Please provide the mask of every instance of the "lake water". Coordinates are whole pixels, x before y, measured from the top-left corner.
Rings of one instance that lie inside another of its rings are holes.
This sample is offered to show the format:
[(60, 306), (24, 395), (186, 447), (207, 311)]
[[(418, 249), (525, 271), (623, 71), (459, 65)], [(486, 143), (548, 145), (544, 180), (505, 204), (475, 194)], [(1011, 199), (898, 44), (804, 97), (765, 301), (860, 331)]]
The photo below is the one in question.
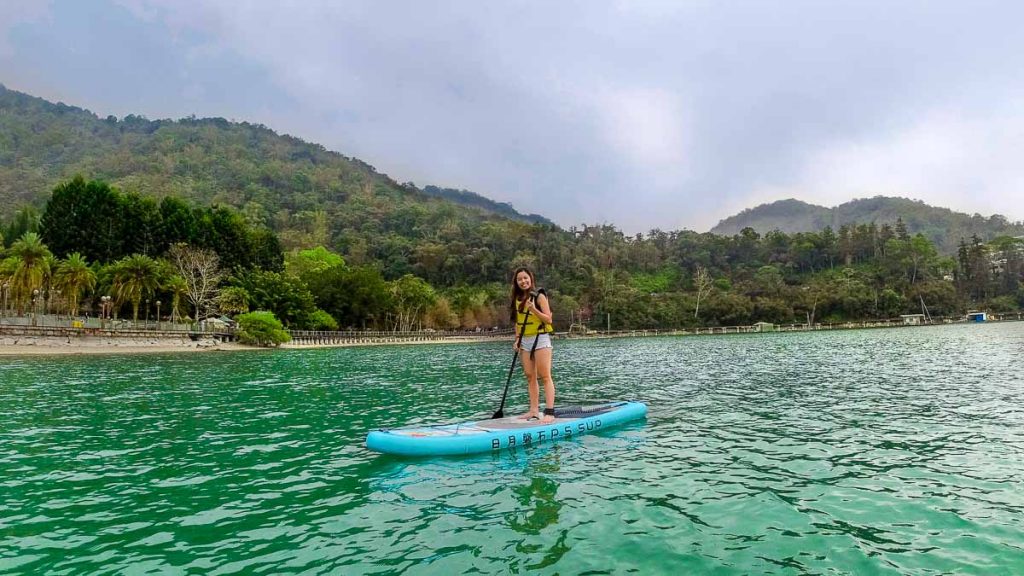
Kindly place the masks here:
[[(1024, 323), (811, 333), (575, 341), (556, 341), (555, 378), (565, 400), (636, 399), (649, 403), (648, 420), (554, 444), (461, 458), (405, 459), (371, 454), (362, 445), (368, 429), (490, 415), (496, 407), (511, 356), (509, 343), (356, 348), (121, 357), (0, 358), (0, 573), (570, 574), (1023, 573), (1024, 553)], [(525, 390), (517, 378), (510, 396), (516, 410), (524, 408)]]

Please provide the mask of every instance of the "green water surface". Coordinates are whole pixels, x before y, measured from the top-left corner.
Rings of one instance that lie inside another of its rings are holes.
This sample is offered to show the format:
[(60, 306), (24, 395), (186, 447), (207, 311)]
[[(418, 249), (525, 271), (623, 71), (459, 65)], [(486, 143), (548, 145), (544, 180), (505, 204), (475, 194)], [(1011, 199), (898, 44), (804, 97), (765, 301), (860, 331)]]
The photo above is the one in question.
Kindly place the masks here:
[[(552, 444), (471, 457), (404, 459), (369, 453), (362, 444), (369, 428), (462, 420), (494, 412), (510, 359), (509, 343), (96, 357), (0, 357), (0, 573), (53, 574), (682, 574), (1024, 574), (1024, 323), (838, 332), (576, 341), (556, 340), (555, 377), (561, 396), (569, 400), (634, 399), (649, 403), (648, 420)], [(524, 409), (525, 389), (517, 379), (510, 397), (515, 410)]]

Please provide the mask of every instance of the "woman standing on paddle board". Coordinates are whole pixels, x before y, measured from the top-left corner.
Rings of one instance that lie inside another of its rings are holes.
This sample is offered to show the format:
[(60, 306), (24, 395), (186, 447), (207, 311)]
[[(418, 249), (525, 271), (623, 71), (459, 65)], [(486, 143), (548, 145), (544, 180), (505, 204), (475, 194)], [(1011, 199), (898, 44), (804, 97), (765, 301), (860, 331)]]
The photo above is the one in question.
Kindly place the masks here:
[[(516, 336), (514, 347), (518, 352), (527, 381), (530, 407), (528, 412), (521, 417), (526, 420), (539, 419), (543, 422), (549, 422), (554, 420), (555, 389), (551, 374), (552, 354), (552, 346), (550, 334), (553, 333), (552, 313), (548, 299), (543, 290), (537, 290), (533, 273), (527, 268), (521, 267), (514, 270), (512, 286), (511, 307), (516, 313)], [(544, 382), (545, 406), (542, 417), (539, 409), (539, 381)]]

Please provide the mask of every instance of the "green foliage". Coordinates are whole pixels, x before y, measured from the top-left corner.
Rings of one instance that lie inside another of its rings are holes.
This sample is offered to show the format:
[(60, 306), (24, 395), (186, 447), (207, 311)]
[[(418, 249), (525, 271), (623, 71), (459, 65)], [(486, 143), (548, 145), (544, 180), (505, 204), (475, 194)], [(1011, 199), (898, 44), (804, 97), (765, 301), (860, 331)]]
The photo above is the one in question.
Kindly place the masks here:
[[(783, 200), (745, 210), (718, 223), (710, 232), (725, 235), (738, 234), (745, 226), (763, 233), (775, 230), (790, 233), (817, 231), (827, 226), (845, 226), (851, 228), (876, 222), (894, 223), (890, 232), (896, 239), (905, 241), (913, 234), (920, 233), (943, 253), (953, 253), (959, 240), (974, 235), (985, 238), (1001, 235), (1017, 236), (1024, 235), (1024, 222), (1012, 223), (999, 214), (986, 218), (977, 214), (969, 215), (927, 205), (922, 202), (901, 198), (877, 196), (873, 198), (853, 200), (831, 209), (794, 200)], [(889, 238), (882, 238), (883, 244)]]
[[(423, 188), (422, 192), (427, 195), (443, 198), (467, 206), (479, 207), (512, 219), (524, 221), (530, 223), (539, 223), (553, 225), (551, 221), (537, 214), (524, 215), (515, 210), (510, 204), (493, 201), (470, 191), (442, 188), (428, 185)], [(415, 188), (410, 185), (404, 185), (408, 187)]]
[(84, 290), (94, 290), (96, 283), (96, 274), (81, 255), (77, 253), (70, 253), (65, 260), (61, 261), (57, 269), (53, 283), (54, 287), (64, 293), (68, 303), (68, 312), (75, 316), (78, 312), (80, 298)]
[(632, 286), (638, 291), (642, 293), (658, 293), (667, 292), (672, 286), (678, 282), (679, 277), (679, 273), (678, 269), (671, 267), (667, 267), (655, 273), (650, 273), (642, 272), (633, 274), (631, 280)]
[(338, 329), (338, 323), (330, 314), (320, 309), (316, 309), (308, 316), (307, 323), (307, 329), (321, 331), (333, 331)]
[(38, 233), (40, 216), (38, 211), (32, 206), (24, 206), (16, 211), (13, 217), (7, 226), (0, 228), (0, 246), (9, 246), (18, 239), (23, 237), (25, 233), (29, 232)]
[(232, 280), (232, 284), (245, 290), (249, 296), (248, 301), (251, 308), (270, 312), (286, 326), (293, 329), (306, 329), (309, 325), (309, 318), (316, 308), (312, 294), (303, 282), (296, 277), (277, 272), (258, 270), (252, 270), (240, 274)]
[(1019, 309), (1014, 296), (1006, 295), (993, 298), (988, 302), (988, 309), (992, 312), (999, 314), (1002, 313), (1013, 312)]
[(379, 271), (374, 268), (363, 266), (351, 268), (342, 265), (329, 268), (318, 273), (305, 275), (306, 282), (317, 306), (327, 312), (338, 321), (341, 326), (347, 327), (384, 329), (386, 317), (391, 309), (392, 298), (390, 288)]
[[(1024, 226), (996, 217), (965, 216), (898, 199), (862, 199), (831, 210), (791, 201), (756, 209), (729, 221), (731, 235), (659, 230), (628, 236), (609, 224), (564, 230), (544, 221), (529, 222), (467, 193), (400, 185), (361, 162), (261, 127), (218, 119), (149, 120), (136, 116), (106, 121), (78, 108), (53, 105), (0, 87), (0, 214), (4, 241), (14, 243), (40, 221), (26, 205), (42, 206), (49, 195), (39, 231), (58, 257), (77, 252), (95, 267), (97, 294), (113, 292), (114, 270), (98, 267), (137, 253), (159, 259), (173, 242), (215, 250), (252, 307), (273, 311), (290, 327), (307, 327), (318, 307), (346, 327), (392, 329), (457, 323), (464, 328), (508, 326), (508, 274), (518, 264), (530, 265), (551, 294), (557, 327), (566, 330), (571, 317), (602, 328), (611, 314), (612, 328), (655, 328), (765, 320), (777, 323), (878, 318), (921, 310), (922, 301), (933, 314), (955, 315), (1005, 296), (1018, 297), (1024, 273), (1024, 251), (1013, 237), (1024, 235)], [(168, 279), (151, 296), (174, 300), (175, 315), (185, 291)], [(35, 259), (34, 289), (46, 290), (50, 272), (46, 257)], [(710, 287), (699, 295), (694, 280), (698, 267), (707, 271)], [(11, 251), (10, 275), (23, 264)], [(286, 275), (282, 247), (291, 251)], [(66, 179), (79, 172), (88, 178)]]
[(11, 277), (11, 291), (14, 299), (22, 309), (26, 308), (39, 290), (42, 289), (51, 272), (49, 259), (53, 256), (35, 232), (26, 232), (9, 250), (17, 261), (16, 267)]
[(172, 244), (181, 243), (212, 250), (218, 254), (222, 266), (231, 269), (258, 267), (269, 270), (282, 270), (283, 257), (277, 237), (267, 230), (251, 229), (240, 214), (227, 207), (197, 208), (175, 198), (165, 198), (158, 204), (152, 199), (133, 193), (123, 194), (102, 181), (86, 182), (80, 175), (54, 189), (41, 218), (40, 225), (44, 239), (59, 257), (77, 251), (87, 259), (102, 262), (111, 262), (132, 254), (139, 254), (155, 257), (163, 255)]
[(221, 313), (231, 316), (249, 312), (249, 294), (244, 288), (237, 286), (230, 286), (223, 289), (217, 296), (217, 307)]
[(265, 311), (256, 311), (237, 316), (238, 328), (238, 338), (241, 343), (260, 346), (276, 346), (290, 341), (291, 337), (273, 313)]
[(344, 258), (322, 246), (318, 246), (310, 249), (293, 251), (285, 257), (285, 270), (290, 274), (302, 278), (320, 273), (334, 267), (344, 267), (345, 263)]
[(133, 321), (138, 321), (138, 311), (141, 300), (152, 296), (160, 285), (160, 267), (156, 261), (146, 255), (134, 254), (118, 261), (112, 265), (113, 275), (112, 287), (114, 292), (115, 301), (119, 304), (126, 302), (131, 302), (133, 315)]
[(429, 309), (435, 302), (437, 298), (436, 292), (429, 284), (422, 279), (412, 275), (406, 275), (390, 284), (394, 312), (393, 321), (394, 329), (400, 331), (408, 331), (419, 328)]

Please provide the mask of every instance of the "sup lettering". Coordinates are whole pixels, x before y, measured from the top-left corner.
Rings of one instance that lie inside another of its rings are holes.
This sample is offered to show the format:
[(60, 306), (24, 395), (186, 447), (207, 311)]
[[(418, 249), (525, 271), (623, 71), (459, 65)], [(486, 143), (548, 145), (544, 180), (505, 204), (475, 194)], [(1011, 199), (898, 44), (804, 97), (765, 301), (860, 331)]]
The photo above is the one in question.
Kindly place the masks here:
[(595, 422), (595, 428), (599, 428), (601, 425), (601, 421), (600, 419), (596, 419)]
[(586, 424), (582, 423), (581, 423), (578, 425), (578, 429), (580, 433), (581, 433), (585, 432), (586, 428)]
[(499, 438), (496, 438), (492, 439), (492, 450), (500, 449), (500, 440)]
[(573, 432), (572, 431), (572, 427), (570, 426), (565, 426), (564, 430), (566, 435), (569, 436), (571, 436)]
[(557, 428), (553, 428), (552, 430), (551, 428), (550, 435), (551, 439), (554, 439), (555, 436), (559, 435), (559, 432)]
[(531, 444), (532, 442), (532, 434), (530, 433), (524, 433), (523, 436), (523, 443), (526, 444)]
[(539, 442), (543, 442), (545, 436), (545, 432), (543, 431), (538, 431), (537, 436), (537, 441)]
[(510, 447), (515, 446), (516, 442), (516, 437), (512, 435), (511, 434), (508, 438), (508, 446)]
[(594, 425), (593, 421), (588, 421), (586, 424), (587, 430), (592, 430), (594, 429)]

